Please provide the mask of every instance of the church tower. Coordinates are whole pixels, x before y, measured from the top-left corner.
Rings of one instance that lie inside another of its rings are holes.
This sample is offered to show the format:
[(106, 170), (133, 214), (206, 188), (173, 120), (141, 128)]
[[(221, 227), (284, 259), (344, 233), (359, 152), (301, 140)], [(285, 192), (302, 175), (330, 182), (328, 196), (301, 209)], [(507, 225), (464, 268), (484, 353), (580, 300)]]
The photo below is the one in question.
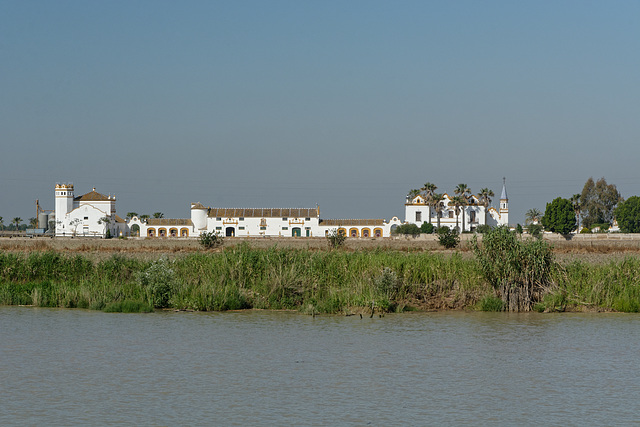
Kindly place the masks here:
[(508, 197), (506, 189), (506, 179), (507, 178), (503, 177), (503, 186), (501, 195), (500, 200), (500, 207), (499, 211), (500, 217), (500, 224), (508, 226), (509, 225), (508, 216), (509, 212), (508, 205)]

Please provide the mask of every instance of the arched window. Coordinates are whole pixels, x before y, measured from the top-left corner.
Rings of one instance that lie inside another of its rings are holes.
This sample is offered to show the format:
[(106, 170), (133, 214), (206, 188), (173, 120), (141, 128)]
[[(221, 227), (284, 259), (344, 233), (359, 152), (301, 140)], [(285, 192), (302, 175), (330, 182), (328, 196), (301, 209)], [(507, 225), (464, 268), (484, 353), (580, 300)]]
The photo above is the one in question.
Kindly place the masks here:
[(158, 236), (161, 237), (165, 237), (167, 236), (167, 232), (165, 228), (160, 228), (158, 231)]
[(148, 238), (149, 237), (155, 237), (155, 229), (153, 228), (149, 228), (147, 231)]
[(383, 233), (382, 229), (380, 228), (375, 228), (374, 231), (374, 236), (377, 237), (382, 237)]
[(180, 236), (183, 237), (187, 237), (189, 236), (189, 232), (187, 228), (182, 228), (180, 231)]
[(351, 228), (349, 231), (349, 236), (355, 238), (359, 236), (359, 233), (357, 228)]
[(172, 237), (177, 237), (178, 235), (178, 230), (175, 228), (171, 228), (169, 231), (169, 235)]
[(365, 238), (371, 237), (370, 236), (370, 230), (367, 228), (363, 228), (361, 232), (361, 236)]

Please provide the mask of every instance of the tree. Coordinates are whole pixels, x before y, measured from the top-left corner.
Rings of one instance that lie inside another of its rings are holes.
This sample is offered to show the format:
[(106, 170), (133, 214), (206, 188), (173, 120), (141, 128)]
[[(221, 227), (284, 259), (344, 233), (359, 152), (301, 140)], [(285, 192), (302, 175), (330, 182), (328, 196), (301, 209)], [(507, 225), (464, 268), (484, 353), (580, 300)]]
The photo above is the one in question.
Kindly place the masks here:
[(98, 220), (98, 224), (102, 224), (104, 227), (103, 235), (105, 238), (110, 237), (109, 234), (108, 226), (111, 224), (111, 218), (108, 216), (104, 216)]
[(459, 234), (457, 229), (451, 229), (448, 227), (442, 227), (437, 229), (437, 233), (439, 244), (443, 246), (448, 249), (453, 249), (459, 244), (460, 240)]
[(139, 217), (141, 221), (145, 221), (150, 218), (150, 216), (146, 214), (142, 214), (144, 215), (140, 215), (140, 217)]
[(3, 230), (4, 228), (3, 219), (4, 218), (0, 216), (0, 230)]
[(547, 203), (545, 213), (542, 219), (542, 224), (546, 230), (566, 235), (576, 228), (576, 216), (572, 205), (570, 201), (559, 196), (550, 203)]
[(30, 228), (34, 228), (34, 229), (38, 227), (38, 222), (37, 218), (33, 217), (29, 219)]
[(462, 206), (464, 206), (465, 202), (464, 198), (461, 196), (454, 196), (451, 200), (454, 206), (456, 217), (456, 229), (459, 233), (460, 232), (459, 221), (459, 216), (461, 209)]
[(164, 218), (164, 214), (161, 212), (157, 212), (153, 213), (153, 218), (157, 219), (161, 218)]
[(138, 217), (139, 216), (137, 212), (128, 212), (126, 215), (126, 217), (130, 219), (134, 217)]
[(494, 192), (488, 188), (483, 188), (480, 190), (479, 197), (480, 203), (485, 207), (484, 211), (485, 219), (484, 223), (487, 224), (487, 220), (488, 208), (492, 200), (491, 198), (495, 196)]
[(420, 195), (420, 190), (418, 189), (413, 189), (409, 191), (407, 195), (407, 198), (409, 201), (414, 199), (416, 196)]
[(74, 229), (72, 231), (72, 236), (76, 236), (77, 232), (77, 227), (80, 225), (81, 221), (79, 218), (75, 218), (69, 222), (69, 227)]
[(442, 209), (442, 202), (444, 199), (444, 195), (440, 193), (434, 193), (431, 199), (436, 212), (437, 222), (437, 227), (439, 230), (440, 226), (440, 222)]
[(328, 231), (327, 238), (330, 248), (337, 248), (342, 246), (346, 240), (347, 237), (345, 232), (341, 229), (333, 229)]
[(526, 212), (525, 217), (525, 224), (529, 225), (530, 224), (535, 224), (539, 223), (542, 216), (542, 213), (536, 208), (531, 208)]
[(429, 207), (429, 223), (431, 223), (431, 215), (432, 199), (434, 194), (437, 187), (435, 184), (428, 182), (427, 183), (426, 182), (422, 188), (422, 189), (425, 193), (424, 194)]
[(465, 207), (468, 203), (471, 192), (467, 184), (460, 183), (453, 192), (460, 197), (461, 202), (460, 206), (462, 209), (462, 228), (461, 232), (465, 230)]
[(423, 222), (420, 228), (420, 233), (427, 234), (432, 234), (434, 230), (435, 227), (431, 223)]
[(613, 219), (613, 212), (618, 203), (623, 200), (615, 185), (612, 184), (608, 185), (604, 177), (600, 178), (595, 184), (591, 176), (584, 185), (580, 198), (581, 209), (582, 213), (584, 226), (590, 228), (595, 224), (611, 223)]
[(640, 197), (636, 196), (633, 196), (623, 202), (621, 202), (615, 210), (615, 216), (621, 231), (625, 233), (640, 233)]
[(206, 249), (211, 249), (223, 245), (223, 241), (224, 239), (219, 233), (211, 231), (211, 232), (204, 231), (204, 232), (200, 234), (199, 243)]
[(12, 221), (13, 224), (14, 222), (16, 229), (16, 231), (19, 231), (19, 225), (23, 220), (19, 217), (15, 217)]
[(580, 216), (581, 206), (580, 199), (581, 195), (579, 194), (575, 194), (568, 200), (570, 200), (573, 206), (577, 219), (577, 230), (580, 230)]

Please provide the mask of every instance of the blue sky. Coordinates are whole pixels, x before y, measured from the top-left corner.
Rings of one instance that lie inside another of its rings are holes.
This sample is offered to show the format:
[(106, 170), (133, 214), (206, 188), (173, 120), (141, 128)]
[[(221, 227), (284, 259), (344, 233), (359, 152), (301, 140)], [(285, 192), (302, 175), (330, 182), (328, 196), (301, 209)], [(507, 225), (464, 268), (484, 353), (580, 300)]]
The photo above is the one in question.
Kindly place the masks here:
[(616, 184), (625, 198), (640, 193), (640, 2), (556, 1), (552, 2), (474, 1), (246, 1), (226, 2), (204, 1), (169, 2), (157, 1), (0, 1), (0, 217), (35, 217), (35, 198), (47, 209), (53, 209), (53, 188), (56, 182), (74, 182), (77, 195), (92, 190), (118, 196), (118, 214), (164, 212), (166, 217), (188, 217), (190, 201), (218, 207), (313, 207), (319, 203), (323, 218), (404, 218), (404, 194), (428, 181), (450, 193), (458, 183), (466, 183), (473, 192), (488, 186), (499, 196), (504, 175), (507, 179), (512, 223), (522, 222), (529, 207), (542, 210), (552, 198), (578, 193), (589, 176)]

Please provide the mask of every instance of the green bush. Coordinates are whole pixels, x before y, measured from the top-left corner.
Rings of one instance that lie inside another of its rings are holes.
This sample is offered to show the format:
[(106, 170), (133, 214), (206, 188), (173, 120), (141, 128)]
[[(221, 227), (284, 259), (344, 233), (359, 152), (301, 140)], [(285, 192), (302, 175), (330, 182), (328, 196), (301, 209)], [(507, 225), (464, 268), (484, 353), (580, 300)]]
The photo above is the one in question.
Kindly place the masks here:
[(125, 300), (125, 301), (109, 303), (103, 309), (103, 311), (111, 313), (115, 312), (130, 313), (146, 313), (153, 312), (153, 307), (146, 303), (141, 301)]
[(168, 307), (170, 299), (173, 293), (176, 283), (176, 274), (172, 266), (173, 263), (164, 258), (161, 258), (156, 261), (152, 262), (150, 266), (143, 271), (138, 273), (136, 277), (139, 285), (146, 290), (147, 300), (153, 307), (160, 308)]
[(538, 239), (542, 237), (542, 232), (543, 228), (542, 225), (538, 224), (530, 224), (527, 228), (528, 233), (532, 236)]
[(475, 231), (478, 233), (482, 234), (490, 232), (492, 229), (493, 228), (489, 225), (487, 224), (482, 224), (478, 226), (477, 226)]
[(486, 296), (478, 303), (478, 307), (480, 311), (495, 312), (499, 312), (504, 310), (505, 306), (504, 302), (500, 298), (493, 296)]
[(420, 233), (425, 234), (431, 234), (433, 233), (435, 228), (433, 224), (428, 222), (423, 222), (420, 228)]
[(472, 241), (472, 247), (481, 268), (483, 275), (499, 294), (508, 311), (530, 311), (536, 303), (542, 298), (544, 290), (550, 282), (553, 262), (553, 257), (550, 246), (541, 240), (522, 240), (505, 226), (501, 226), (483, 236), (482, 246), (478, 245), (477, 236)]
[(394, 234), (397, 234), (410, 235), (414, 237), (418, 236), (420, 233), (420, 228), (415, 224), (410, 223), (412, 224), (404, 224), (397, 226), (394, 230)]
[(457, 229), (451, 229), (447, 227), (441, 227), (437, 229), (437, 233), (440, 246), (441, 245), (448, 249), (451, 249), (457, 247), (460, 241), (460, 238)]
[(326, 236), (328, 241), (331, 248), (338, 248), (342, 246), (345, 242), (347, 237), (345, 231), (337, 229), (331, 229)]
[(200, 234), (199, 238), (199, 242), (204, 248), (209, 249), (217, 247), (223, 245), (224, 238), (218, 233), (212, 231), (208, 232), (205, 231)]

